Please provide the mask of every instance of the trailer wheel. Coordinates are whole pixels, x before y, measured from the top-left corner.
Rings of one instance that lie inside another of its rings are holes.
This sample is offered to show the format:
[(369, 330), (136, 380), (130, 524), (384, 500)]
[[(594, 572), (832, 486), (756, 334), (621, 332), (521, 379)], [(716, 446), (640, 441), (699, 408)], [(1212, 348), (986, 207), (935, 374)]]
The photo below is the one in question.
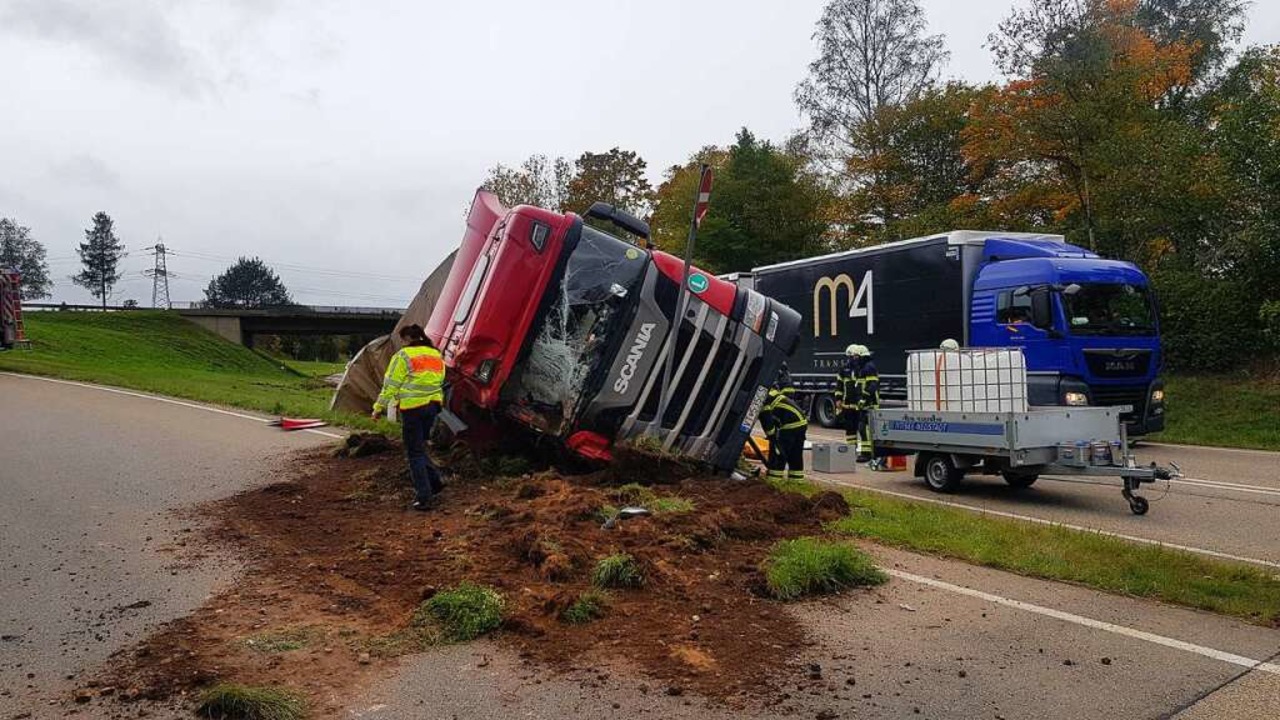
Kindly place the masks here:
[(829, 394), (820, 394), (815, 399), (814, 415), (817, 422), (824, 428), (831, 428), (836, 427), (839, 418), (836, 410), (834, 397)]
[(960, 483), (964, 474), (957, 468), (949, 455), (945, 454), (930, 454), (923, 461), (922, 473), (928, 487), (936, 492), (948, 493), (954, 491)]
[(1031, 474), (1015, 473), (1007, 470), (1000, 472), (1006, 483), (1012, 487), (1021, 489), (1032, 486), (1038, 479), (1038, 474)]
[(1145, 497), (1135, 496), (1130, 499), (1130, 505), (1132, 513), (1139, 516), (1144, 515), (1149, 511), (1149, 504)]

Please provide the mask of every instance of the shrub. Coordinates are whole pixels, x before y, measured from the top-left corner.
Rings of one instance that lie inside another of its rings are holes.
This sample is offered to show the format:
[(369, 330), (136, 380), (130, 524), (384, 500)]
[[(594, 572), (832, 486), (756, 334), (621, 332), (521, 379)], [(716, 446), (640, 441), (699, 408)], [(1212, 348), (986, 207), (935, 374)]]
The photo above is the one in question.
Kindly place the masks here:
[(833, 593), (850, 587), (876, 585), (886, 582), (889, 577), (876, 567), (868, 555), (845, 543), (825, 541), (814, 538), (799, 538), (779, 542), (774, 545), (763, 567), (769, 592), (778, 599), (789, 600), (808, 595)]
[(607, 608), (607, 594), (597, 590), (590, 590), (582, 594), (567, 608), (560, 614), (560, 619), (567, 624), (584, 624), (600, 618), (604, 616)]
[(218, 720), (298, 720), (307, 716), (305, 702), (297, 695), (291, 691), (270, 687), (250, 686), (232, 683), (221, 683), (206, 690), (201, 694), (197, 714), (202, 717)]
[(504, 602), (501, 594), (491, 588), (464, 582), (454, 588), (439, 592), (420, 606), (414, 617), (413, 624), (419, 627), (426, 626), (434, 622), (439, 628), (442, 639), (451, 642), (467, 642), (496, 629), (501, 624)]
[(1259, 332), (1258, 324), (1268, 319), (1261, 308), (1263, 304), (1246, 285), (1231, 278), (1205, 277), (1194, 271), (1162, 270), (1155, 273), (1153, 279), (1159, 295), (1162, 330), (1162, 344), (1169, 369), (1181, 371), (1215, 371), (1235, 368), (1264, 351), (1269, 342), (1264, 332)]
[(644, 577), (634, 558), (630, 554), (619, 553), (604, 557), (598, 561), (593, 574), (593, 583), (599, 588), (618, 588), (639, 587), (644, 584)]

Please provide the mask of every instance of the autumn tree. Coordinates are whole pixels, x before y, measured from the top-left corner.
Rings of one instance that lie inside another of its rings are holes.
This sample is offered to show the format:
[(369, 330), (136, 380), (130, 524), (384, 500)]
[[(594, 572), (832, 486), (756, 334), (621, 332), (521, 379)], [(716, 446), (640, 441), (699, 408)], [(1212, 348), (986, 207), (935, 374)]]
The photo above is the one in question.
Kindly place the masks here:
[(572, 175), (571, 165), (563, 157), (549, 158), (545, 155), (535, 154), (524, 160), (518, 168), (498, 164), (490, 168), (482, 187), (498, 196), (499, 200), (508, 208), (523, 204), (559, 211), (564, 209), (568, 185)]
[(33, 300), (48, 297), (53, 284), (49, 276), (49, 270), (44, 246), (32, 237), (29, 228), (18, 224), (16, 220), (9, 218), (0, 218), (0, 269), (16, 269), (21, 275), (21, 296), (23, 300)]
[(241, 257), (221, 274), (211, 280), (205, 291), (207, 305), (216, 308), (252, 308), (288, 305), (293, 302), (281, 279), (267, 264), (257, 257), (251, 258)]
[(564, 209), (579, 213), (585, 212), (595, 201), (602, 201), (640, 217), (648, 215), (653, 199), (653, 189), (645, 175), (647, 163), (633, 151), (625, 151), (615, 147), (604, 153), (585, 152), (575, 160), (573, 175), (567, 182), (563, 205)]
[(95, 297), (100, 298), (104, 310), (113, 287), (124, 274), (119, 269), (119, 261), (126, 255), (124, 246), (114, 234), (114, 222), (106, 212), (97, 212), (92, 219), (93, 226), (85, 231), (86, 242), (80, 243), (77, 250), (83, 265), (82, 271), (71, 277), (72, 282), (85, 288)]
[(809, 256), (825, 251), (824, 236), (827, 226), (823, 216), (823, 205), (827, 200), (823, 184), (806, 169), (808, 159), (785, 152), (769, 142), (760, 140), (744, 128), (738, 133), (735, 143), (727, 149), (709, 147), (697, 152), (686, 165), (672, 167), (658, 190), (653, 219), (654, 241), (660, 248), (682, 255), (703, 162), (717, 169), (709, 210), (700, 227), (694, 259), (699, 265), (716, 272), (740, 271), (767, 264)]
[(807, 119), (815, 156), (830, 170), (856, 183), (866, 181), (846, 165), (846, 160), (878, 150), (877, 137), (867, 132), (881, 108), (900, 105), (915, 99), (931, 87), (948, 56), (941, 35), (928, 35), (925, 17), (918, 0), (832, 0), (825, 7), (814, 34), (819, 55), (809, 66), (808, 77), (797, 86), (794, 96), (797, 107)]

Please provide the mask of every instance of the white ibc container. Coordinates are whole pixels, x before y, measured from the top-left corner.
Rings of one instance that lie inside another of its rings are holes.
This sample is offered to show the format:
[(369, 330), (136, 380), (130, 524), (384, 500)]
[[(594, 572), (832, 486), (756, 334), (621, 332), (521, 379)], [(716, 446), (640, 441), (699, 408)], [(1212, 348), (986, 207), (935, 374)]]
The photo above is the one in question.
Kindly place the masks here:
[(1027, 407), (1026, 372), (1025, 359), (1019, 348), (967, 348), (958, 350), (923, 350), (909, 352), (907, 374), (908, 408), (917, 411), (993, 412), (1025, 411)]

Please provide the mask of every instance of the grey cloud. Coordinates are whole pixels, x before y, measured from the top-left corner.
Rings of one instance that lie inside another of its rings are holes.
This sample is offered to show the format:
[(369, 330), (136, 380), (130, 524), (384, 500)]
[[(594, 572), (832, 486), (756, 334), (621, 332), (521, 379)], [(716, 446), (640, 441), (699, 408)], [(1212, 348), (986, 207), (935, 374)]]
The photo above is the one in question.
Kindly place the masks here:
[(50, 174), (53, 178), (61, 183), (103, 189), (114, 189), (119, 185), (120, 181), (119, 175), (103, 161), (95, 156), (86, 154), (82, 154), (70, 157), (54, 164), (50, 170)]
[(182, 41), (177, 30), (166, 15), (169, 5), (147, 0), (93, 0), (89, 3), (70, 0), (0, 0), (0, 28), (50, 42), (70, 44), (96, 56), (110, 66), (147, 83), (168, 87), (187, 94), (200, 94), (209, 89), (210, 83), (199, 59)]

